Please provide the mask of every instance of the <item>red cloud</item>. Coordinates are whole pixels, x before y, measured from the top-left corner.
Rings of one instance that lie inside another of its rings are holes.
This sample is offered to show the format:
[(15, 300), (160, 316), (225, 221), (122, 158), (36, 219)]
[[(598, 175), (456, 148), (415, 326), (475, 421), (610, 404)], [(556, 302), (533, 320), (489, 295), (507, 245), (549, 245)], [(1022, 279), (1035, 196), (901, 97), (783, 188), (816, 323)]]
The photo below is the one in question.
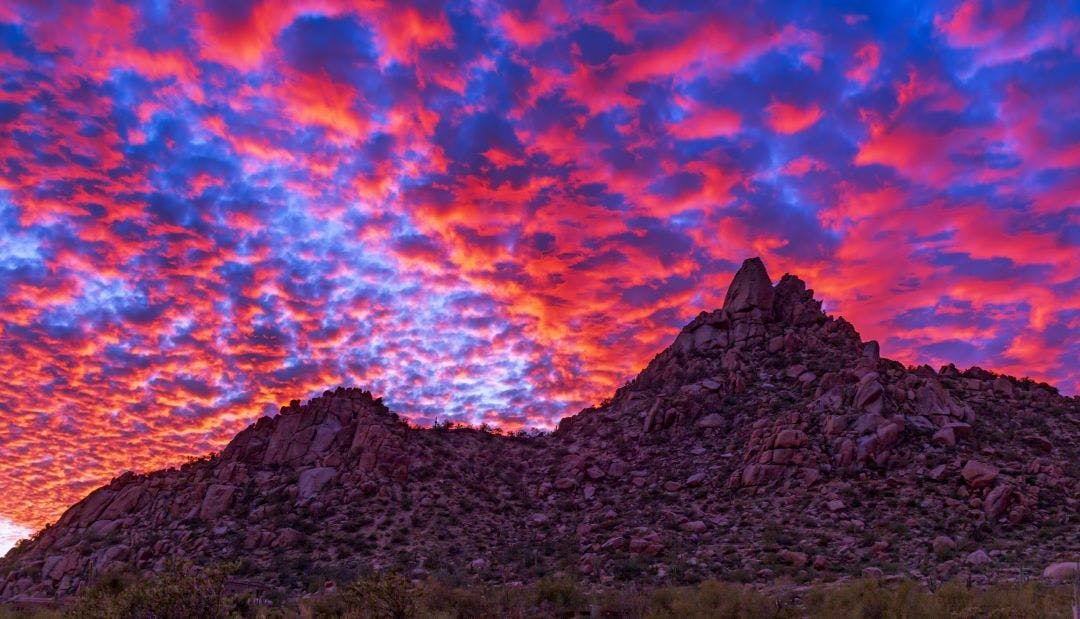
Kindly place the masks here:
[(223, 3), (228, 8), (224, 11), (204, 10), (197, 13), (198, 35), (202, 43), (201, 52), (204, 58), (243, 69), (253, 69), (263, 61), (265, 55), (273, 50), (273, 41), (279, 32), (293, 20), (300, 11), (299, 6), (257, 0), (248, 8), (244, 8), (242, 3)]
[(729, 109), (720, 108), (695, 111), (672, 126), (671, 133), (679, 139), (701, 139), (719, 136), (729, 136), (737, 134), (741, 127), (741, 116), (736, 112)]
[(1026, 60), (1039, 51), (1050, 49), (1068, 49), (1074, 46), (1080, 31), (1080, 20), (1073, 15), (1066, 18), (1055, 18), (1039, 23), (1028, 22), (1035, 12), (1028, 1), (1013, 3), (984, 3), (977, 0), (966, 0), (949, 15), (936, 15), (934, 25), (943, 35), (948, 44), (954, 47), (976, 50), (974, 68)]
[(855, 55), (855, 64), (846, 74), (847, 78), (865, 85), (873, 76), (880, 62), (880, 49), (875, 43), (868, 43), (859, 48)]
[(784, 174), (795, 176), (801, 176), (813, 171), (823, 171), (829, 169), (824, 163), (811, 157), (804, 155), (787, 162), (780, 171)]
[(774, 100), (765, 110), (766, 115), (765, 120), (770, 129), (777, 133), (786, 134), (792, 134), (800, 132), (812, 126), (822, 118), (822, 112), (819, 106), (815, 104), (805, 108)]
[(949, 43), (956, 47), (983, 47), (994, 43), (1006, 32), (1018, 26), (1029, 10), (1029, 3), (1025, 1), (1016, 3), (994, 12), (984, 11), (982, 0), (964, 0), (949, 17), (936, 16), (934, 20), (935, 25), (946, 37)]
[[(697, 310), (719, 306), (731, 266), (747, 255), (763, 254), (772, 271), (798, 273), (889, 356), (912, 363), (942, 360), (932, 346), (960, 337), (974, 344), (980, 365), (1052, 379), (1068, 391), (1080, 385), (1071, 335), (1080, 328), (1077, 245), (1080, 151), (1070, 136), (1080, 91), (1065, 79), (1065, 55), (1049, 54), (1003, 73), (966, 69), (1068, 44), (1072, 25), (967, 5), (937, 21), (942, 34), (927, 40), (933, 54), (904, 57), (901, 42), (858, 18), (819, 34), (801, 29), (776, 10), (742, 22), (713, 11), (646, 10), (627, 0), (585, 10), (553, 1), (527, 16), (494, 5), (454, 12), (391, 3), (322, 1), (213, 16), (197, 7), (164, 25), (136, 4), (5, 8), (13, 25), (0, 59), (9, 88), (0, 93), (0, 225), (9, 242), (0, 246), (0, 362), (10, 370), (0, 384), (0, 483), (10, 498), (0, 515), (36, 526), (120, 470), (162, 467), (221, 446), (233, 432), (282, 403), (345, 382), (384, 392), (393, 407), (421, 424), (436, 415), (508, 425), (544, 424), (609, 394), (666, 345)], [(299, 72), (277, 43), (298, 12), (348, 17), (365, 31), (364, 71)], [(852, 97), (815, 97), (814, 84), (846, 80), (883, 87)], [(592, 44), (603, 66), (585, 65), (580, 52)], [(836, 59), (834, 50), (859, 49), (853, 59)], [(583, 24), (591, 35), (568, 42)]]

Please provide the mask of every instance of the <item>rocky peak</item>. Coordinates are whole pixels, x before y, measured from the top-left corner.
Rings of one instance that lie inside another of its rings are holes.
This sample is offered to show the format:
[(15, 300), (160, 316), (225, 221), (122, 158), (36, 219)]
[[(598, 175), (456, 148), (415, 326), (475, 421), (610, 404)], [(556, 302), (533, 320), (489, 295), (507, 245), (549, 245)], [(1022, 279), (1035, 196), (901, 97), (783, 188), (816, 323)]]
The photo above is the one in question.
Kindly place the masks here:
[(406, 423), (387, 409), (380, 398), (376, 398), (368, 391), (355, 388), (339, 388), (303, 404), (295, 399), (275, 417), (265, 417), (237, 435), (223, 451), (222, 459), (254, 464), (307, 464), (334, 465), (364, 450), (388, 442), (400, 443), (408, 428)]
[[(524, 580), (538, 573), (571, 570), (596, 582), (612, 582), (631, 558), (657, 568), (635, 578), (664, 579), (674, 565), (697, 578), (742, 571), (763, 583), (778, 577), (829, 580), (887, 564), (908, 575), (944, 580), (978, 570), (974, 577), (1072, 559), (1080, 547), (1080, 532), (1066, 526), (1080, 509), (1080, 398), (1063, 398), (1052, 388), (982, 370), (911, 368), (887, 359), (843, 318), (827, 316), (804, 281), (785, 274), (774, 287), (760, 259), (747, 260), (730, 285), (724, 308), (701, 313), (640, 374), (601, 404), (564, 419), (550, 436), (503, 436), (469, 428), (412, 428), (365, 390), (339, 388), (303, 404), (296, 401), (238, 434), (220, 456), (145, 475), (124, 475), (72, 507), (58, 521), (0, 561), (0, 597), (70, 595), (95, 574), (119, 565), (159, 572), (173, 555), (205, 565), (243, 558), (252, 568), (254, 578), (279, 591), (301, 591), (305, 578), (359, 569), (394, 569), (420, 577), (433, 571), (498, 583)], [(772, 553), (779, 529), (791, 547)], [(992, 535), (990, 552), (978, 549)]]
[(758, 256), (745, 260), (729, 286), (726, 294), (723, 309), (732, 314), (746, 311), (756, 308), (766, 311), (771, 310), (773, 301), (774, 292), (771, 280), (763, 262)]
[(802, 279), (790, 274), (785, 274), (773, 289), (773, 311), (777, 320), (793, 325), (803, 325), (818, 322), (824, 317), (821, 307), (821, 302), (814, 299), (814, 291), (808, 289)]

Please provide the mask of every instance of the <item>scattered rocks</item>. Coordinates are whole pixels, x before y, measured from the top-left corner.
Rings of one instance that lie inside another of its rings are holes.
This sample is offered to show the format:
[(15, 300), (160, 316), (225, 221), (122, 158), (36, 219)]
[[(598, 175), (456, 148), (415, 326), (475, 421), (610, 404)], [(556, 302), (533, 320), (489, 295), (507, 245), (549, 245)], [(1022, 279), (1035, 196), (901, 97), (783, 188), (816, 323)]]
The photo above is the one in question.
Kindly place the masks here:
[(875, 580), (880, 580), (884, 578), (884, 573), (882, 569), (877, 567), (867, 567), (862, 570), (862, 574), (864, 578)]
[(1033, 434), (1024, 436), (1023, 439), (1027, 444), (1035, 448), (1039, 451), (1045, 454), (1050, 454), (1053, 450), (1053, 443), (1048, 439), (1042, 436)]
[(272, 547), (277, 548), (289, 547), (295, 545), (305, 538), (304, 537), (303, 533), (291, 528), (283, 528), (278, 531), (271, 544)]
[(941, 429), (934, 433), (932, 439), (936, 442), (946, 447), (955, 447), (957, 442), (954, 430), (950, 427), (946, 427)]
[(932, 480), (938, 482), (942, 481), (946, 478), (947, 474), (947, 466), (943, 464), (937, 466), (932, 469), (927, 473), (927, 477)]
[(1059, 562), (1048, 565), (1043, 572), (1043, 577), (1049, 579), (1061, 581), (1070, 581), (1076, 578), (1080, 571), (1080, 562)]
[(724, 417), (718, 414), (713, 413), (705, 416), (698, 420), (697, 425), (702, 428), (719, 428), (725, 425)]
[(961, 475), (971, 488), (981, 488), (992, 484), (999, 474), (999, 469), (992, 465), (973, 459), (967, 462), (961, 471)]
[(235, 486), (224, 484), (212, 484), (207, 490), (199, 512), (199, 517), (208, 521), (216, 519), (220, 516), (230, 507), (233, 496), (236, 490)]
[(692, 533), (704, 533), (708, 528), (707, 524), (700, 520), (695, 520), (682, 523), (679, 527), (681, 531)]
[(869, 414), (875, 415), (880, 414), (883, 409), (883, 403), (882, 398), (884, 390), (881, 384), (875, 380), (871, 379), (863, 382), (859, 387), (855, 395), (855, 399), (854, 403), (857, 408)]
[(774, 448), (799, 448), (805, 445), (807, 441), (807, 436), (801, 431), (793, 429), (785, 429), (776, 435), (774, 443)]
[(600, 545), (600, 550), (609, 552), (619, 550), (626, 546), (626, 539), (621, 536), (616, 536), (608, 539)]
[(942, 535), (942, 536), (935, 537), (932, 543), (932, 549), (935, 554), (940, 557), (950, 554), (957, 548), (957, 544), (951, 537)]
[(659, 536), (654, 532), (645, 530), (640, 532), (638, 536), (631, 538), (628, 548), (629, 552), (636, 554), (647, 556), (656, 556), (663, 550), (664, 546), (661, 541)]
[(778, 557), (783, 561), (791, 565), (796, 568), (801, 568), (807, 565), (809, 558), (806, 553), (783, 549), (778, 553)]
[(300, 473), (298, 484), (298, 497), (300, 500), (313, 498), (336, 474), (336, 469), (331, 467), (314, 467), (316, 468), (306, 469)]
[(991, 520), (995, 519), (1006, 512), (1014, 498), (1014, 488), (1010, 485), (999, 485), (989, 492), (986, 496), (983, 502), (983, 507), (987, 518)]
[(573, 478), (569, 477), (563, 477), (556, 480), (553, 485), (555, 489), (562, 491), (566, 491), (574, 489), (577, 485), (577, 481)]

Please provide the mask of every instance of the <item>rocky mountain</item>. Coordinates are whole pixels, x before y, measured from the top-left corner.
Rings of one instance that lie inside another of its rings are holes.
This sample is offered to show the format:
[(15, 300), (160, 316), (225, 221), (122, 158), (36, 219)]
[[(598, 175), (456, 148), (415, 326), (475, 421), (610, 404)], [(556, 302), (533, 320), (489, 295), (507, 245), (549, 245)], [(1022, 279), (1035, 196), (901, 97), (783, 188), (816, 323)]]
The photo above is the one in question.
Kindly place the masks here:
[(728, 290), (723, 309), (699, 314), (641, 373), (602, 404), (562, 420), (554, 432), (537, 436), (505, 435), (464, 427), (413, 428), (369, 392), (341, 387), (301, 405), (297, 400), (238, 434), (221, 454), (150, 474), (127, 473), (92, 493), (0, 561), (0, 599), (69, 595), (94, 575), (115, 566), (160, 571), (176, 555), (201, 565), (238, 560), (237, 578), (255, 587), (291, 593), (373, 569), (388, 569), (458, 581), (515, 582), (561, 571), (598, 584), (619, 580), (685, 582), (707, 577), (764, 582), (786, 577), (802, 583), (857, 575), (904, 574), (928, 582), (967, 574), (976, 582), (1035, 574), (1056, 562), (1075, 561), (1080, 550), (1080, 398), (1061, 397), (1053, 387), (977, 369), (910, 367), (880, 357), (877, 342), (864, 343), (850, 323), (827, 315), (801, 280), (789, 274), (773, 285), (761, 260), (745, 261)]

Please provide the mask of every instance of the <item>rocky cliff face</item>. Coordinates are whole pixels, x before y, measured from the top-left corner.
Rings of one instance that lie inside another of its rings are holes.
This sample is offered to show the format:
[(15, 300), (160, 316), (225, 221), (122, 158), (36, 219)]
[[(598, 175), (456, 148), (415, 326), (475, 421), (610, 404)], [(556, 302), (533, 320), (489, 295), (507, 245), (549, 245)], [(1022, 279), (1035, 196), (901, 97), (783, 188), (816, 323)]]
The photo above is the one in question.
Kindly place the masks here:
[(125, 474), (69, 509), (58, 521), (0, 561), (0, 597), (69, 595), (96, 573), (114, 566), (154, 571), (175, 555), (203, 564), (239, 559), (239, 576), (271, 589), (296, 590), (370, 569), (396, 569), (408, 574), (502, 582), (521, 581), (561, 570), (592, 580), (692, 580), (705, 577), (767, 581), (782, 575), (804, 580), (884, 573), (939, 580), (966, 573), (977, 579), (1018, 577), (1080, 553), (1080, 402), (1045, 386), (976, 369), (909, 367), (881, 358), (876, 342), (863, 343), (850, 323), (826, 316), (801, 279), (786, 274), (774, 287), (761, 260), (747, 260), (729, 288), (724, 308), (697, 316), (649, 366), (602, 405), (562, 420), (554, 433), (537, 437), (505, 436), (464, 428), (413, 429), (365, 390), (341, 388), (301, 405), (297, 401), (241, 432), (220, 455), (148, 475)]

